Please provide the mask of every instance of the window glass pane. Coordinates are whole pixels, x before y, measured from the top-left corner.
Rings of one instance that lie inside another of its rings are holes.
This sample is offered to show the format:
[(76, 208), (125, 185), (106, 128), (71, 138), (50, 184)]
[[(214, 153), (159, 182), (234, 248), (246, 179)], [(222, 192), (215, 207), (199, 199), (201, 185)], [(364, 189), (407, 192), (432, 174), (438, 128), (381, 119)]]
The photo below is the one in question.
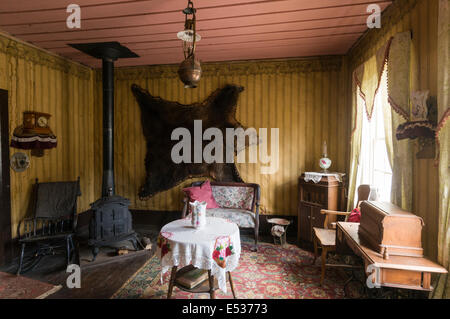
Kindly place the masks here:
[(390, 201), (391, 181), (391, 176), (390, 174), (386, 174), (378, 171), (374, 171), (374, 185), (376, 185), (379, 195), (379, 200), (382, 201)]
[(366, 114), (364, 101), (358, 96), (358, 106), (364, 109), (363, 113), (361, 147), (357, 177), (357, 187), (362, 184), (369, 184), (373, 187), (377, 188), (380, 196), (379, 201), (390, 201), (391, 186), (392, 180), (392, 173), (387, 152), (385, 136), (385, 130), (383, 112), (383, 108), (391, 108), (387, 101), (387, 78), (384, 71), (381, 81), (380, 88), (377, 93), (375, 100), (373, 114), (371, 120), (369, 121)]
[[(377, 138), (384, 138), (385, 136), (384, 126), (383, 119), (383, 113), (382, 108), (386, 106), (381, 104), (382, 103), (377, 103), (376, 106), (376, 132)], [(380, 101), (379, 99), (378, 102)]]
[(391, 172), (391, 170), (389, 162), (387, 155), (387, 151), (385, 142), (384, 138), (380, 140), (376, 140), (375, 142), (374, 153), (374, 169), (386, 172)]

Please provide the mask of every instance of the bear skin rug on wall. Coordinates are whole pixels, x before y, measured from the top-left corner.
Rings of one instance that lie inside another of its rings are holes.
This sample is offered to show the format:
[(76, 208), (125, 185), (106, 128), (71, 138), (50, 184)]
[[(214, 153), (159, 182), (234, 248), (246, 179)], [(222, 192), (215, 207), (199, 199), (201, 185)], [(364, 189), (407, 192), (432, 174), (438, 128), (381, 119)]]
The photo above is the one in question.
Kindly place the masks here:
[[(226, 128), (245, 128), (236, 119), (237, 100), (244, 88), (236, 85), (228, 85), (215, 91), (203, 102), (184, 105), (177, 102), (167, 101), (159, 97), (154, 97), (146, 90), (133, 83), (131, 89), (140, 107), (143, 132), (146, 142), (147, 150), (145, 159), (146, 179), (139, 192), (140, 199), (145, 200), (160, 192), (171, 189), (185, 180), (195, 177), (210, 177), (216, 181), (243, 182), (236, 167), (235, 163), (207, 163), (202, 159), (202, 163), (194, 163), (194, 120), (202, 120), (202, 131), (214, 127), (221, 130), (225, 146)], [(181, 141), (171, 139), (172, 131), (181, 127), (189, 130), (191, 138), (191, 163), (175, 163), (171, 157), (172, 147)], [(202, 149), (210, 142), (202, 140)], [(246, 138), (245, 146), (250, 145)], [(226, 151), (224, 146), (223, 153), (225, 158)], [(234, 156), (237, 153), (235, 147)]]

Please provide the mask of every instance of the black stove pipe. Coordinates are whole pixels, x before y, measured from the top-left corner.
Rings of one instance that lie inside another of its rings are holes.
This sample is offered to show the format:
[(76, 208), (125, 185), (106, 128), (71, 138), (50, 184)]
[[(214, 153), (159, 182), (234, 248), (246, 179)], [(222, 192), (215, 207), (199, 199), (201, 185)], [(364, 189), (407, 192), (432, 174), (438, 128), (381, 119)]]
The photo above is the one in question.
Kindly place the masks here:
[(102, 75), (103, 97), (103, 166), (102, 189), (102, 198), (106, 197), (115, 196), (114, 165), (114, 61), (120, 58), (136, 58), (140, 56), (123, 46), (118, 42), (100, 42), (98, 43), (87, 43), (67, 44), (70, 46), (95, 58), (102, 59)]
[(114, 89), (114, 60), (109, 58), (102, 58), (102, 65), (103, 103), (103, 168), (102, 191), (102, 197), (113, 196), (115, 193), (114, 168)]

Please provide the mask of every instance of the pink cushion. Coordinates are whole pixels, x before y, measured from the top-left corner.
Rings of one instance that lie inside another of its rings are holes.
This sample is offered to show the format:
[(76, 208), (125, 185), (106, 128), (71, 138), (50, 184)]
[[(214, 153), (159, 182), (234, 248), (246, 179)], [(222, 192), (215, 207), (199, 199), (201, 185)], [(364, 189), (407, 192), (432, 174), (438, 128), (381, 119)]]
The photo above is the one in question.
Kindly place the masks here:
[(200, 186), (197, 186), (185, 188), (183, 190), (189, 198), (191, 202), (198, 201), (205, 201), (207, 204), (207, 209), (214, 208), (219, 208), (219, 207), (213, 196), (212, 191), (212, 190), (209, 179)]
[(355, 208), (350, 214), (348, 218), (348, 222), (352, 222), (359, 223), (360, 221), (361, 216), (361, 212), (360, 212), (359, 208)]

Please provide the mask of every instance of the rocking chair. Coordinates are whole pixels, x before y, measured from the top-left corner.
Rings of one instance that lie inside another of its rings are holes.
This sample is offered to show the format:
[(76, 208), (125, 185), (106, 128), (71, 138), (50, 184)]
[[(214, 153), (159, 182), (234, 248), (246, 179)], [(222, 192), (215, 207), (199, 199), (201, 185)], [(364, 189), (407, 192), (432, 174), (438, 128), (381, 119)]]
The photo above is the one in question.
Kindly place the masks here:
[[(19, 223), (17, 232), (21, 246), (20, 258), (17, 275), (35, 268), (44, 255), (55, 255), (55, 250), (63, 247), (66, 251), (67, 261), (67, 266), (71, 263), (75, 246), (73, 240), (75, 233), (77, 222), (77, 199), (81, 194), (79, 182), (79, 177), (76, 181), (62, 182), (39, 183), (37, 178), (34, 187), (35, 200), (34, 201), (34, 218), (26, 218)], [(37, 246), (36, 250), (28, 260), (24, 261), (25, 250), (26, 244)]]

